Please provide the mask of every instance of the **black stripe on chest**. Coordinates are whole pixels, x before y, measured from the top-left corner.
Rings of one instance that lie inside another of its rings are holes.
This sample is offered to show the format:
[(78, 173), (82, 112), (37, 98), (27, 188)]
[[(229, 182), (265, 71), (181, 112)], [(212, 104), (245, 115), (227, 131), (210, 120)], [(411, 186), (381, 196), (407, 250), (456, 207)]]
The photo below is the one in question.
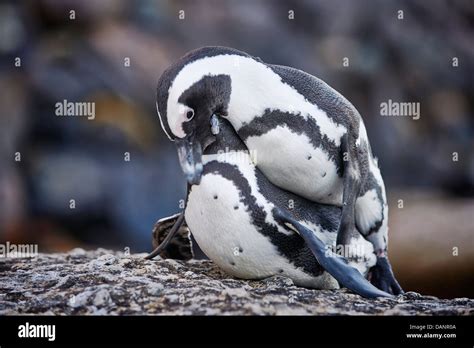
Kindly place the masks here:
[(280, 126), (285, 126), (295, 134), (308, 136), (307, 137), (314, 148), (321, 148), (324, 152), (328, 154), (328, 158), (336, 165), (338, 175), (342, 177), (343, 166), (342, 165), (343, 158), (339, 147), (331, 140), (326, 135), (321, 133), (320, 128), (316, 121), (310, 117), (305, 119), (299, 115), (294, 114), (277, 110), (266, 109), (263, 115), (256, 117), (250, 122), (242, 126), (237, 132), (241, 139), (245, 142), (249, 137), (256, 136), (260, 136)]
[(319, 264), (301, 237), (296, 233), (288, 235), (282, 233), (273, 225), (266, 223), (266, 212), (257, 203), (256, 198), (252, 195), (250, 186), (247, 180), (239, 170), (236, 165), (214, 161), (210, 161), (204, 167), (204, 171), (203, 175), (210, 174), (217, 174), (233, 182), (239, 190), (240, 201), (247, 207), (247, 211), (250, 215), (252, 223), (261, 234), (270, 239), (271, 243), (275, 245), (279, 253), (296, 267), (301, 269), (312, 276), (319, 276), (325, 271)]

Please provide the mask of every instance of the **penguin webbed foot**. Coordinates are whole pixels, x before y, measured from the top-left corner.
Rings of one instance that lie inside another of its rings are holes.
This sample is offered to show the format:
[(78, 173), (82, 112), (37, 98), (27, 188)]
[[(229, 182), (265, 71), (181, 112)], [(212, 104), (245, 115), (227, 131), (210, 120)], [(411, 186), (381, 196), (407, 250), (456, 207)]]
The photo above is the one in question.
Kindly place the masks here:
[(157, 220), (154, 225), (152, 231), (152, 243), (154, 249), (161, 244), (168, 234), (170, 230), (174, 225), (179, 217), (180, 213), (178, 213), (173, 215)]
[(184, 260), (192, 259), (191, 244), (188, 235), (189, 231), (184, 220), (184, 212), (183, 212), (158, 220), (155, 224), (152, 233), (152, 242), (154, 250), (144, 258), (148, 259), (152, 259), (158, 255), (164, 258), (170, 258)]
[(388, 293), (395, 295), (403, 294), (404, 292), (396, 279), (391, 266), (390, 262), (386, 256), (377, 256), (377, 260), (376, 265), (372, 267), (369, 271), (369, 278), (371, 283), (379, 289)]
[(343, 286), (362, 296), (367, 298), (388, 297), (392, 297), (392, 295), (377, 288), (364, 278), (360, 272), (353, 267), (349, 265), (346, 259), (334, 253), (326, 247), (325, 243), (318, 238), (315, 233), (279, 209), (275, 208), (273, 214), (276, 220), (281, 222), (285, 225), (290, 224), (295, 228), (306, 243), (321, 266), (339, 282)]

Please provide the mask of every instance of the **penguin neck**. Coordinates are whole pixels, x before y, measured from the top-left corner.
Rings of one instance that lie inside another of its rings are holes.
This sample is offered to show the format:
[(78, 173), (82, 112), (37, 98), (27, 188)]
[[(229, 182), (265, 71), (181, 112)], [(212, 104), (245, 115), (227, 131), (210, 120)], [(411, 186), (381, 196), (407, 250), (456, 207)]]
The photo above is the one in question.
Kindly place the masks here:
[(219, 121), (219, 134), (216, 135), (216, 140), (210, 145), (206, 148), (203, 154), (206, 155), (213, 155), (220, 154), (224, 152), (230, 152), (235, 151), (244, 152), (248, 152), (247, 147), (235, 131), (231, 123), (226, 120), (221, 118)]

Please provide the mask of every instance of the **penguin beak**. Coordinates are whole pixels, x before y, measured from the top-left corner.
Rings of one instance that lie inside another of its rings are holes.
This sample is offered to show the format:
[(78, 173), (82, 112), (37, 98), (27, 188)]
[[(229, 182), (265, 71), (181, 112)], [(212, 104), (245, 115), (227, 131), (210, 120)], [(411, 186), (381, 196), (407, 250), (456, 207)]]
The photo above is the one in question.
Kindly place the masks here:
[(181, 167), (186, 177), (187, 181), (190, 185), (198, 184), (200, 183), (203, 169), (202, 158), (202, 148), (200, 143), (193, 136), (189, 136), (183, 139), (176, 140), (177, 147), (179, 160)]

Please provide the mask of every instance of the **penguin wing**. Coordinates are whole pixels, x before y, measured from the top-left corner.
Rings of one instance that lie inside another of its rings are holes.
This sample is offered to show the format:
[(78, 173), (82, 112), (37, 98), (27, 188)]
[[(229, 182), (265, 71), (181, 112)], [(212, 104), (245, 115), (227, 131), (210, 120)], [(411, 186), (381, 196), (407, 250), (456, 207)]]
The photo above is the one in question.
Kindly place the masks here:
[(327, 249), (325, 243), (318, 238), (315, 233), (281, 210), (274, 207), (273, 214), (276, 220), (281, 222), (287, 226), (290, 224), (300, 235), (304, 240), (321, 266), (341, 284), (347, 288), (360, 295), (367, 298), (388, 297), (393, 297), (393, 296), (373, 286), (368, 280), (364, 278), (360, 272), (348, 264), (346, 259), (332, 252)]

